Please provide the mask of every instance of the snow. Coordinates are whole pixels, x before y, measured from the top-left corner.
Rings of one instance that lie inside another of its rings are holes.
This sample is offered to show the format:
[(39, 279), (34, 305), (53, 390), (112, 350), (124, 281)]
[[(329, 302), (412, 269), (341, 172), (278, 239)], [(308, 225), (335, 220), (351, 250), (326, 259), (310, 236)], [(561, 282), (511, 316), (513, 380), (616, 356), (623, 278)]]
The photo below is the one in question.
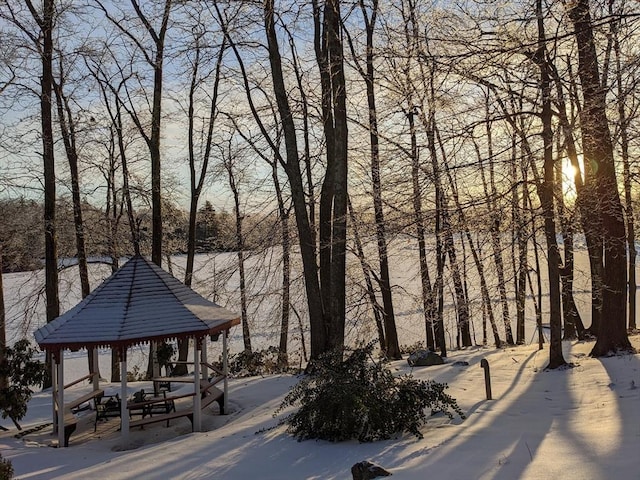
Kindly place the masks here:
[[(80, 412), (79, 431), (72, 435), (69, 448), (49, 448), (54, 439), (46, 429), (16, 439), (13, 424), (5, 420), (0, 423), (11, 430), (0, 434), (0, 454), (12, 462), (16, 477), (23, 480), (68, 479), (150, 479), (161, 478), (184, 479), (349, 479), (351, 465), (366, 459), (387, 469), (398, 479), (422, 479), (436, 477), (442, 479), (575, 479), (640, 478), (640, 354), (595, 359), (588, 356), (593, 342), (564, 342), (565, 357), (574, 367), (545, 372), (549, 352), (530, 345), (498, 350), (478, 347), (452, 352), (444, 365), (410, 368), (404, 359), (390, 364), (399, 373), (411, 372), (417, 377), (445, 382), (468, 418), (463, 420), (434, 416), (423, 429), (424, 440), (406, 434), (392, 440), (372, 443), (311, 441), (297, 442), (272, 415), (289, 388), (297, 382), (296, 376), (282, 375), (230, 380), (229, 414), (220, 416), (214, 406), (204, 417), (205, 432), (191, 433), (188, 419), (174, 420), (168, 429), (163, 422), (131, 431), (131, 445), (121, 446), (117, 418), (99, 426), (97, 436), (93, 436), (93, 411)], [(49, 421), (51, 412), (50, 392), (35, 393), (23, 425), (24, 429)], [(69, 378), (83, 376), (87, 358), (77, 354), (64, 361)], [(485, 399), (484, 371), (479, 364), (484, 358), (490, 363), (493, 400)], [(148, 382), (129, 383), (130, 392), (151, 386)], [(87, 384), (72, 387), (73, 396), (88, 392)], [(117, 391), (120, 385), (101, 383), (102, 389)], [(631, 336), (632, 344), (640, 351), (640, 335)], [(469, 366), (452, 365), (464, 359)], [(79, 432), (87, 426), (91, 435)]]
[[(168, 428), (161, 422), (130, 431), (130, 445), (121, 445), (118, 418), (99, 424), (94, 436), (92, 411), (81, 412), (69, 448), (50, 448), (56, 439), (48, 428), (15, 438), (17, 432), (10, 419), (0, 420), (9, 431), (0, 433), (0, 454), (11, 461), (20, 480), (79, 479), (248, 479), (349, 479), (351, 466), (366, 459), (389, 470), (395, 479), (570, 479), (640, 479), (640, 354), (595, 359), (588, 356), (594, 342), (564, 342), (565, 358), (575, 367), (556, 371), (544, 371), (550, 353), (530, 345), (501, 349), (476, 347), (463, 350), (450, 349), (446, 365), (410, 368), (405, 360), (390, 364), (398, 374), (412, 372), (416, 377), (449, 383), (448, 393), (457, 399), (467, 418), (450, 420), (435, 415), (423, 429), (424, 440), (405, 434), (393, 440), (364, 444), (355, 441), (335, 444), (322, 441), (297, 442), (272, 415), (297, 378), (289, 375), (230, 379), (228, 415), (218, 415), (215, 402), (203, 417), (203, 432), (192, 433), (188, 419), (174, 419)], [(42, 271), (4, 275), (9, 344), (44, 324), (43, 298), (34, 294), (43, 283)], [(414, 256), (397, 247), (391, 269), (395, 284), (403, 286), (394, 292), (400, 344), (411, 344), (425, 336), (419, 297), (419, 276)], [(249, 298), (254, 349), (277, 344), (279, 277), (274, 272), (260, 271), (254, 275)], [(196, 288), (205, 296), (232, 310), (238, 305), (237, 276), (222, 275), (223, 264), (235, 261), (232, 253), (198, 257)], [(25, 430), (51, 421), (51, 393), (47, 391), (34, 394), (22, 425)], [(61, 296), (62, 312), (74, 306), (80, 298), (75, 269), (62, 270)], [(86, 351), (65, 352), (65, 383), (87, 374)], [(586, 325), (590, 322), (588, 274), (577, 274), (577, 300)], [(129, 367), (146, 365), (146, 347), (136, 346), (128, 350)], [(485, 399), (483, 358), (490, 363), (493, 400)], [(293, 364), (301, 357), (296, 328), (292, 326), (289, 345)], [(527, 339), (535, 340), (533, 302), (527, 301)], [(64, 392), (67, 402), (86, 393), (92, 388), (85, 382)], [(242, 349), (241, 328), (232, 328), (229, 347), (234, 354)], [(110, 352), (100, 349), (100, 370), (104, 378), (110, 378)], [(349, 336), (374, 334), (374, 327), (353, 321)], [(110, 274), (108, 266), (92, 265), (92, 286)], [(581, 272), (589, 272), (586, 251), (577, 251), (576, 262)], [(152, 390), (151, 382), (128, 382), (129, 395), (142, 388)], [(221, 342), (209, 343), (208, 359), (217, 359), (221, 352)], [(474, 340), (480, 341), (480, 303), (476, 303)], [(118, 393), (121, 385), (100, 382), (107, 395)], [(173, 259), (178, 278), (184, 258)], [(453, 322), (455, 310), (447, 303), (445, 313)], [(640, 335), (630, 337), (635, 348), (640, 352)], [(183, 385), (175, 394), (190, 393), (191, 385)], [(469, 366), (453, 366), (455, 361), (467, 361)], [(25, 321), (31, 312), (36, 320)], [(262, 291), (268, 280), (274, 284)], [(546, 299), (542, 311), (547, 316)], [(503, 339), (502, 321), (498, 326)]]

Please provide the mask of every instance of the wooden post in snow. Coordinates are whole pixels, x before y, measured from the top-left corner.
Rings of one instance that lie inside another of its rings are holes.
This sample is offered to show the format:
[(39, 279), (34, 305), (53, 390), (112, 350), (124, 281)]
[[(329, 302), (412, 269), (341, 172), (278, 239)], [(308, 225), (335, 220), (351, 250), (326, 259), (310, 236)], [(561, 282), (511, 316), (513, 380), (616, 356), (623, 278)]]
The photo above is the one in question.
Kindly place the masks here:
[(487, 401), (492, 399), (491, 385), (490, 374), (490, 369), (488, 361), (486, 359), (482, 359), (480, 363), (481, 367), (484, 369), (485, 385)]

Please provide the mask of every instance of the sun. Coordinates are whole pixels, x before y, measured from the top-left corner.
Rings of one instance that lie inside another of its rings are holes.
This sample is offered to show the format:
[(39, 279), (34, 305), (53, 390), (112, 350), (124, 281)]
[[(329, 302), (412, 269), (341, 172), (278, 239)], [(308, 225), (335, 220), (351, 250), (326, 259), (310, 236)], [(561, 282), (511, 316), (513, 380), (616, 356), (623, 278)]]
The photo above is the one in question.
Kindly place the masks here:
[(577, 172), (576, 167), (572, 164), (568, 158), (564, 158), (561, 165), (562, 167), (561, 177), (562, 179), (562, 190), (565, 201), (574, 202), (577, 196), (574, 179)]

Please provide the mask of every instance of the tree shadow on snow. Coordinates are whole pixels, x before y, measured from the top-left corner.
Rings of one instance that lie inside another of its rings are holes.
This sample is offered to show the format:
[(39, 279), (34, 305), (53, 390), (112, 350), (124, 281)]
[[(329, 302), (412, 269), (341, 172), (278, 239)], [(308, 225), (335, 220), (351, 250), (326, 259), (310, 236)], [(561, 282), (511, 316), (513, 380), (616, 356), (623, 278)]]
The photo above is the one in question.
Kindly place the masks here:
[[(629, 371), (640, 371), (639, 355), (602, 359), (604, 369), (610, 369), (611, 384), (603, 384), (600, 374), (592, 379), (581, 376), (580, 366), (549, 371), (539, 370), (529, 365), (538, 352), (533, 352), (523, 362), (508, 386), (494, 396), (495, 400), (478, 402), (467, 410), (467, 417), (474, 421), (463, 425), (460, 430), (438, 445), (423, 448), (403, 457), (398, 454), (396, 468), (402, 468), (420, 461), (420, 470), (436, 463), (439, 476), (446, 478), (468, 478), (469, 472), (475, 472), (472, 478), (487, 478), (507, 480), (529, 476), (552, 478), (563, 474), (575, 478), (583, 472), (590, 478), (607, 478), (609, 469), (623, 462), (637, 461), (637, 456), (627, 453), (640, 431), (640, 426), (624, 421), (625, 413), (637, 408), (640, 388), (626, 379), (620, 385), (614, 376), (621, 369), (613, 363), (624, 361)], [(599, 421), (608, 426), (616, 425), (620, 432), (607, 432), (608, 438), (620, 436), (616, 448), (607, 448), (593, 432)], [(615, 396), (617, 405), (614, 414), (617, 418), (598, 419), (598, 404), (606, 393)], [(524, 390), (517, 388), (524, 373), (535, 375)], [(583, 382), (596, 382), (589, 394), (580, 397), (575, 392), (584, 392)], [(492, 410), (500, 411), (488, 424), (480, 416)], [(567, 464), (579, 466), (573, 473), (561, 471)], [(572, 345), (565, 341), (565, 358), (569, 359)], [(454, 442), (454, 447), (441, 450), (437, 447)], [(601, 362), (585, 356), (580, 362)]]

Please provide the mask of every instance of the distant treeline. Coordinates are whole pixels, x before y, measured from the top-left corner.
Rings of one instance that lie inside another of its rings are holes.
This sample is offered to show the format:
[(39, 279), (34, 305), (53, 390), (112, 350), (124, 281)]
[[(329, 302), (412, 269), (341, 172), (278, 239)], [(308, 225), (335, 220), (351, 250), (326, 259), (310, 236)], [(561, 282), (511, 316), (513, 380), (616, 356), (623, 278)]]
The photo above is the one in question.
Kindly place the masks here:
[[(43, 267), (44, 249), (43, 218), (43, 204), (35, 200), (18, 198), (0, 200), (0, 250), (2, 254), (2, 269), (4, 273), (38, 269)], [(84, 203), (83, 208), (85, 239), (88, 255), (102, 257), (134, 255), (126, 216), (114, 219), (110, 213), (92, 204)], [(217, 211), (208, 200), (199, 210), (196, 231), (196, 249), (197, 253), (232, 251), (237, 250), (233, 215), (224, 210)], [(181, 254), (186, 252), (188, 225), (188, 213), (174, 205), (165, 205), (165, 216), (164, 251), (168, 254)], [(72, 204), (69, 199), (62, 198), (58, 200), (56, 231), (58, 258), (75, 257), (76, 251)], [(269, 231), (275, 228), (275, 219), (266, 216), (259, 219), (246, 216), (248, 231), (245, 248), (252, 248), (266, 245), (274, 236)], [(140, 208), (134, 215), (140, 235), (142, 253), (149, 256), (151, 241), (151, 212)]]

